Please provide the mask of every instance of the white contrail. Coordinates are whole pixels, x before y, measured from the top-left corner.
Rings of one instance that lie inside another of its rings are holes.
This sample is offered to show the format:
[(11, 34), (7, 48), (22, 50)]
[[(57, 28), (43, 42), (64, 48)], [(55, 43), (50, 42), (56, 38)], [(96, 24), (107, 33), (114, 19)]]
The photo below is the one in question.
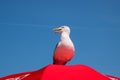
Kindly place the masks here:
[[(57, 26), (59, 25), (46, 25), (34, 24), (25, 24), (19, 23), (21, 24), (17, 23), (0, 23), (0, 25), (7, 25), (19, 27), (31, 27), (44, 28), (52, 28), (61, 26), (62, 25)], [(69, 28), (76, 29), (87, 29), (87, 27), (84, 27), (72, 25), (67, 25), (71, 27)]]
[(36, 27), (40, 28), (38, 27), (43, 28), (50, 28), (48, 27), (52, 28), (50, 27), (55, 27), (55, 25), (41, 25), (37, 24), (39, 25), (35, 24), (25, 24), (13, 23), (0, 23), (2, 25), (10, 25), (23, 27)]
[[(88, 26), (82, 25), (83, 26), (73, 25), (67, 25), (70, 26), (71, 29), (80, 30), (91, 30), (89, 29), (100, 31), (120, 31), (120, 30), (119, 26), (118, 28), (116, 28), (108, 27), (110, 28), (106, 27), (91, 27), (87, 25)], [(34, 24), (25, 24), (19, 23), (21, 24), (17, 23), (0, 23), (0, 25), (5, 25), (16, 27), (30, 27), (43, 28), (52, 28), (61, 26), (62, 25), (57, 26), (59, 25), (48, 25)], [(0, 26), (0, 27), (1, 27), (2, 26)]]

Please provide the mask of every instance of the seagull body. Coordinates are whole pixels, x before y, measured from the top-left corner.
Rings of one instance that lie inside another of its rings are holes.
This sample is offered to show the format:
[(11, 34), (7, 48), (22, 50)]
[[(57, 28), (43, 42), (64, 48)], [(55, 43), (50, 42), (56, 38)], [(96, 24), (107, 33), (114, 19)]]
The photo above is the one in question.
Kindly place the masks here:
[(64, 65), (73, 58), (74, 54), (74, 46), (69, 36), (70, 34), (70, 28), (67, 26), (62, 26), (58, 28), (56, 28), (54, 29), (56, 33), (60, 33), (60, 40), (56, 46), (53, 57), (53, 64)]

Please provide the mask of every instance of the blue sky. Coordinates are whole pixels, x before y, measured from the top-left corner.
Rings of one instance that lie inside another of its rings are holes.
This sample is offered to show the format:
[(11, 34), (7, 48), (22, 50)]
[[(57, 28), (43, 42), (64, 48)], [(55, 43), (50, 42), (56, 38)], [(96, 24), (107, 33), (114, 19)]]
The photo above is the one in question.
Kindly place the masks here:
[(76, 51), (74, 58), (67, 64), (70, 65), (79, 64), (83, 64), (87, 65), (104, 74), (108, 74), (120, 77), (120, 4), (119, 6), (120, 1), (118, 0), (72, 0), (58, 0), (60, 1), (54, 0), (1, 0), (0, 3), (0, 77), (15, 73), (37, 70), (47, 65), (52, 63), (52, 58), (54, 49), (56, 44), (59, 40), (59, 35), (55, 35), (52, 29), (52, 28), (57, 27), (64, 25), (66, 25), (70, 26), (71, 30), (71, 38), (74, 43), (76, 50)]

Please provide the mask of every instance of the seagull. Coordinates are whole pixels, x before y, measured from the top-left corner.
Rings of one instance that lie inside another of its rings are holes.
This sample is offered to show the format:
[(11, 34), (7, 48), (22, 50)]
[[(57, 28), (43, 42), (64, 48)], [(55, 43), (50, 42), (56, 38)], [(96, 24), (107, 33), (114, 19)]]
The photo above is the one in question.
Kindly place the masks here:
[(53, 64), (62, 65), (64, 65), (73, 58), (75, 50), (74, 47), (74, 45), (70, 38), (70, 28), (67, 26), (62, 26), (58, 28), (56, 28), (52, 29), (56, 32), (54, 33), (59, 33), (60, 35), (60, 41), (58, 42), (54, 51), (53, 58)]

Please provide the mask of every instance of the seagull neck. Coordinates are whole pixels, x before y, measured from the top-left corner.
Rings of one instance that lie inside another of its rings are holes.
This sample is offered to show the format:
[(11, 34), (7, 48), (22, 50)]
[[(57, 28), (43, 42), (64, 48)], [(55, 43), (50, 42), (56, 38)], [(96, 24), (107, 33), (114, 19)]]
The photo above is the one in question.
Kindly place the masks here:
[(64, 32), (62, 33), (61, 34), (60, 40), (62, 41), (68, 39), (70, 39), (69, 34)]

